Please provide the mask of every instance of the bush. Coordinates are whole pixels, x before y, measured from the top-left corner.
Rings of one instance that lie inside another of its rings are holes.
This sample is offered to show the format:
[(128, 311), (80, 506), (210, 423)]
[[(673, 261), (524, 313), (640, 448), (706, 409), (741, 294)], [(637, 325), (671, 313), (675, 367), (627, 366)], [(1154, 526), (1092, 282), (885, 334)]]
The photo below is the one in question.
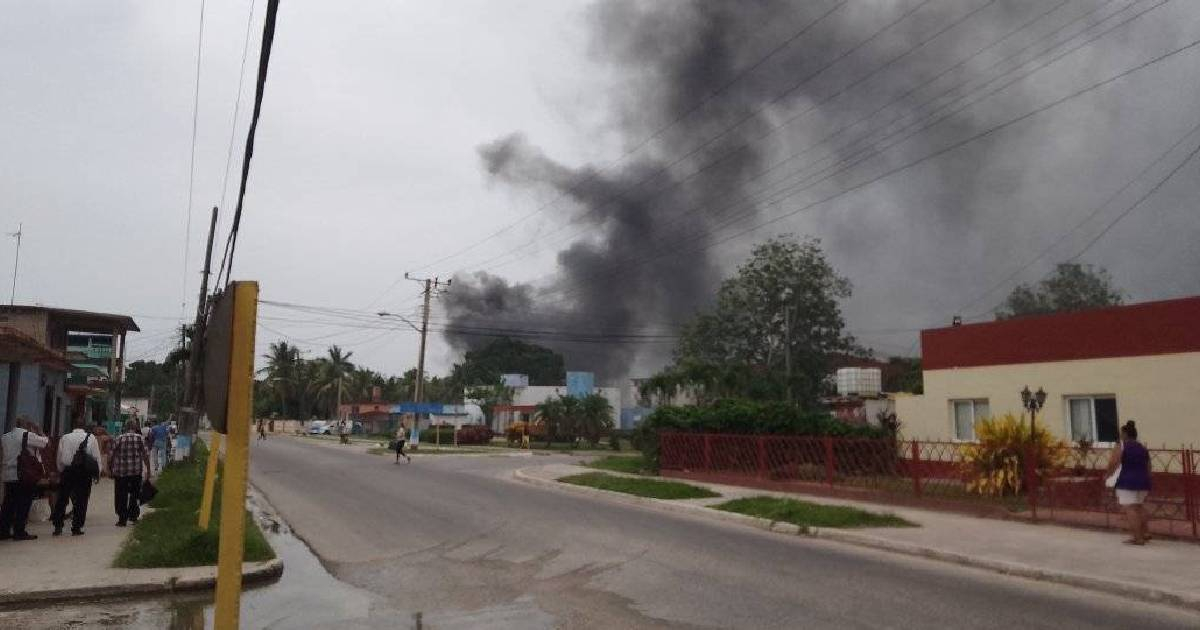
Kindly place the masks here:
[(490, 443), (493, 437), (493, 433), (490, 428), (484, 425), (465, 425), (458, 430), (458, 444), (485, 444)]
[(719, 401), (710, 406), (666, 406), (658, 408), (641, 422), (630, 436), (634, 447), (640, 450), (653, 470), (659, 469), (659, 454), (658, 433), (663, 430), (682, 432), (776, 435), (849, 437), (860, 438), (886, 438), (888, 433), (883, 429), (870, 426), (855, 426), (839, 421), (826, 412), (807, 411), (786, 402), (729, 399)]
[(1032, 446), (1037, 452), (1036, 468), (1038, 476), (1045, 476), (1047, 472), (1063, 464), (1066, 452), (1065, 444), (1040, 429), (1032, 442), (1027, 423), (1011, 414), (1005, 414), (1002, 418), (981, 419), (975, 424), (976, 443), (965, 446), (963, 453), (963, 472), (968, 491), (987, 496), (1016, 496), (1025, 490), (1026, 457)]
[(432, 444), (453, 445), (455, 428), (451, 425), (436, 425), (422, 430), (420, 434), (420, 440), (421, 444)]

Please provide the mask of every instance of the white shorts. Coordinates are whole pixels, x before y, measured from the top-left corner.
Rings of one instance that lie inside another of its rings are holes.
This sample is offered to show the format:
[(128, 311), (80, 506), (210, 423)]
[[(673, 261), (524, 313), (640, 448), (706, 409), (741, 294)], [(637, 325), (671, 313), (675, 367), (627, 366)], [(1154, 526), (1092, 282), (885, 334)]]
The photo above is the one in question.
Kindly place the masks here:
[(1116, 495), (1118, 504), (1122, 506), (1139, 505), (1144, 503), (1149, 491), (1141, 490), (1136, 490), (1116, 489)]

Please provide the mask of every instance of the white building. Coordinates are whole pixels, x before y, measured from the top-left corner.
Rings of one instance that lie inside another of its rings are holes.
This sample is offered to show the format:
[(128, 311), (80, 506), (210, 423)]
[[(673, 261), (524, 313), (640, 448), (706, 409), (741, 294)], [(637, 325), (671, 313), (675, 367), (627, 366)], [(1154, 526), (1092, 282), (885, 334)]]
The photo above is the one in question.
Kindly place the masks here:
[[(568, 395), (567, 385), (555, 386), (543, 386), (531, 385), (512, 387), (513, 395), (512, 403), (508, 405), (499, 405), (494, 408), (493, 430), (502, 434), (513, 422), (533, 420), (536, 411), (536, 406), (548, 400)], [(591, 393), (603, 396), (609, 403), (611, 410), (611, 417), (614, 426), (618, 426), (622, 400), (621, 387), (593, 387)]]

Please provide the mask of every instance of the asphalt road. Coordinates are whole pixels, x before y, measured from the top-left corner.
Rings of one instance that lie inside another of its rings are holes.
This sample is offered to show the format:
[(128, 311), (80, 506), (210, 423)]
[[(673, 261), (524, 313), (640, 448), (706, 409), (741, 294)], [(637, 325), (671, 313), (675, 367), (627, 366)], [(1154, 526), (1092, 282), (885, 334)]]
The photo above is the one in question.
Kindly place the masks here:
[(419, 612), (425, 628), (916, 628), (1200, 628), (1200, 616), (1167, 607), (1141, 604), (1066, 587), (1005, 577), (952, 565), (892, 555), (580, 497), (522, 484), (511, 479), (513, 469), (553, 461), (557, 458), (426, 456), (396, 466), (390, 457), (358, 454), (293, 438), (279, 438), (253, 444), (251, 480), (336, 577), (373, 595), (371, 619), (404, 625)]

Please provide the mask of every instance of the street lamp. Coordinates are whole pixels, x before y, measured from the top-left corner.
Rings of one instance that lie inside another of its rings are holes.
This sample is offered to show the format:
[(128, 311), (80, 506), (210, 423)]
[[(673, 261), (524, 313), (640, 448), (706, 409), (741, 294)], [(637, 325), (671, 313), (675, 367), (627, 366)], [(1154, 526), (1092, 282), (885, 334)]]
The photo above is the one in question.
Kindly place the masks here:
[(1030, 414), (1030, 432), (1031, 440), (1035, 439), (1036, 413), (1043, 408), (1047, 395), (1043, 389), (1039, 387), (1036, 393), (1030, 391), (1029, 387), (1026, 385), (1020, 393), (1023, 406)]

